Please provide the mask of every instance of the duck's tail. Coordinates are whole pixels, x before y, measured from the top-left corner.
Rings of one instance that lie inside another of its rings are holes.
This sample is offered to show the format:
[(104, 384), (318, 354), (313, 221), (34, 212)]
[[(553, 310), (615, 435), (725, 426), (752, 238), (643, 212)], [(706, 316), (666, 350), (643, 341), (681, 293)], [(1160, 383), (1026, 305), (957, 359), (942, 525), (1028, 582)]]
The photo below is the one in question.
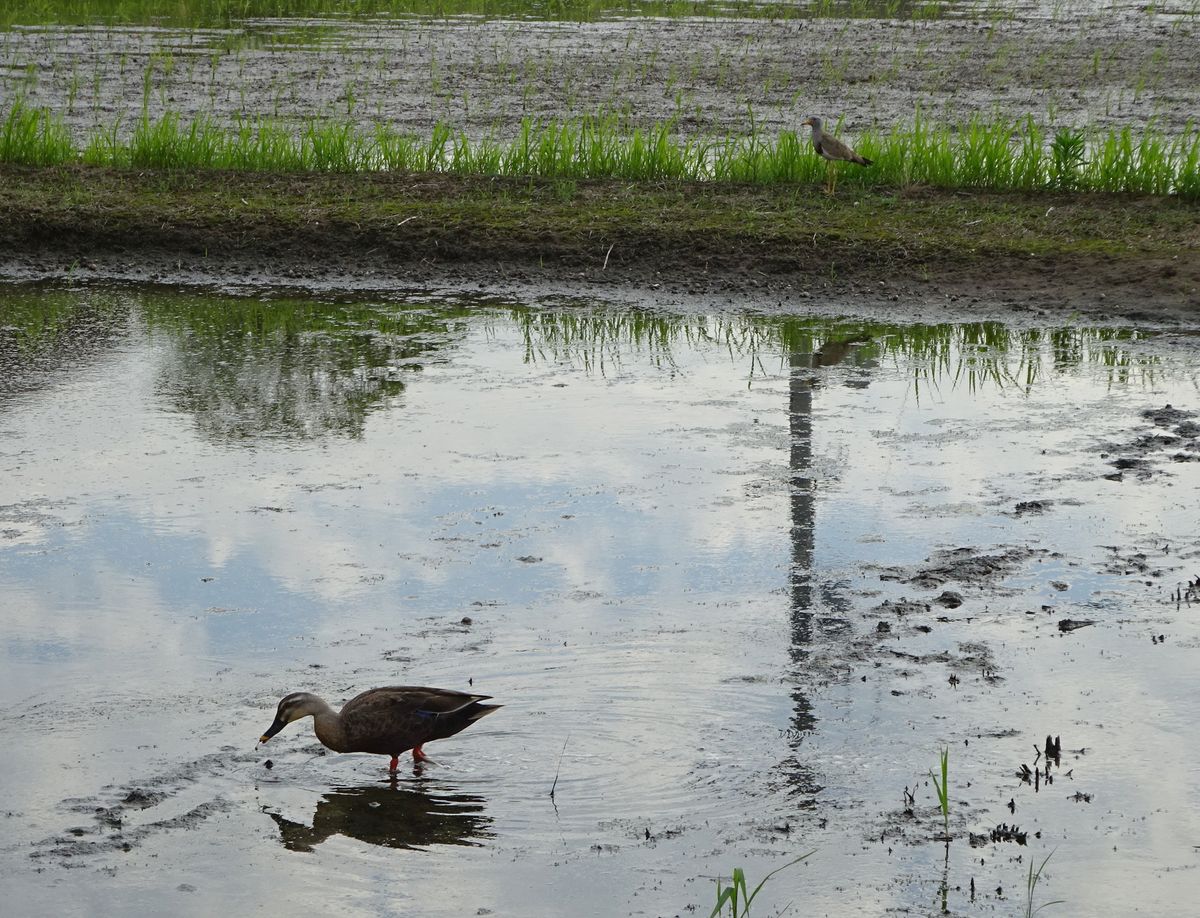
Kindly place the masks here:
[(439, 739), (448, 737), (460, 732), (478, 720), (499, 709), (504, 705), (484, 704), (477, 702), (473, 702), (454, 711), (439, 715), (436, 722), (433, 739)]
[(462, 712), (466, 719), (467, 723), (472, 723), (493, 712), (500, 709), (504, 705), (494, 704), (484, 704), (476, 702)]

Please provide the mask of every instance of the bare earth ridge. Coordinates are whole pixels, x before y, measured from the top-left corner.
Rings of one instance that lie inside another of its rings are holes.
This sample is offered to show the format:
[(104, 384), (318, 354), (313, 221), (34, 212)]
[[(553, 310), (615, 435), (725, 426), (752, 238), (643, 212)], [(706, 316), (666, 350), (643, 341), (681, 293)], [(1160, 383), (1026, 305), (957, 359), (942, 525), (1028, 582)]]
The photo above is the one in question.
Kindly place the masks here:
[(945, 192), (921, 188), (887, 191), (840, 190), (832, 199), (811, 187), (562, 181), (431, 175), (278, 175), (4, 167), (0, 172), (0, 276), (15, 280), (88, 279), (219, 286), (260, 285), (347, 290), (487, 286), (489, 291), (588, 296), (607, 290), (633, 302), (691, 295), (717, 295), (779, 306), (832, 296), (890, 303), (989, 308), (1064, 309), (1127, 319), (1188, 321), (1200, 314), (1200, 206), (1172, 199), (1103, 195), (1034, 195)]

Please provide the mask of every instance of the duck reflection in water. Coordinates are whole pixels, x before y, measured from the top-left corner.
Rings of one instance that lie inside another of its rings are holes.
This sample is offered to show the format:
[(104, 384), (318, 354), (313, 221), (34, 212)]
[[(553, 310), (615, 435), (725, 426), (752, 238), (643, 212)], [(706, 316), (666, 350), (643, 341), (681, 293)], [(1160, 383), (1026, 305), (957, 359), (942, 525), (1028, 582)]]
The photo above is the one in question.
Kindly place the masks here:
[(290, 850), (308, 852), (331, 837), (337, 835), (384, 847), (421, 850), (435, 845), (458, 845), (477, 846), (493, 836), (490, 830), (492, 819), (484, 814), (485, 798), (469, 794), (435, 793), (400, 789), (394, 779), (386, 786), (342, 787), (326, 792), (317, 802), (311, 827), (267, 811), (279, 827), (283, 845)]

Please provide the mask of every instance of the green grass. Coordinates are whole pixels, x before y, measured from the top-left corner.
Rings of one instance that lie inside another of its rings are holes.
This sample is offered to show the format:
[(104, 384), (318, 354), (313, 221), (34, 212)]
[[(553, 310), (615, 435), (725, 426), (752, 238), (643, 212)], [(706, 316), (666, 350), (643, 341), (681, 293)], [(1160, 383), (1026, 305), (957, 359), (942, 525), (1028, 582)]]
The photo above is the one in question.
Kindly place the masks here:
[(79, 157), (63, 122), (46, 110), (26, 107), (19, 99), (12, 104), (0, 127), (0, 162), (34, 166), (58, 165)]
[(949, 808), (948, 785), (948, 749), (943, 749), (940, 755), (941, 780), (930, 770), (930, 776), (934, 783), (939, 803), (939, 807), (943, 817), (945, 839), (948, 843), (950, 837), (948, 825)]
[(1040, 866), (1035, 870), (1032, 860), (1030, 862), (1027, 880), (1027, 900), (1025, 912), (1026, 918), (1032, 918), (1044, 909), (1057, 904), (1063, 904), (1066, 900), (1054, 900), (1035, 907), (1034, 902), (1035, 891), (1045, 867), (1055, 851), (1051, 851), (1042, 862)]
[(718, 918), (726, 908), (730, 918), (744, 918), (749, 915), (751, 904), (768, 881), (777, 874), (811, 856), (814, 852), (809, 852), (767, 874), (753, 890), (749, 890), (745, 875), (741, 867), (734, 868), (729, 886), (725, 885), (718, 878), (717, 885), (717, 902), (708, 918)]
[[(825, 180), (827, 164), (816, 156), (807, 137), (794, 133), (683, 137), (672, 120), (643, 128), (625, 126), (615, 115), (546, 122), (525, 118), (512, 138), (472, 138), (442, 122), (425, 137), (401, 134), (384, 125), (362, 127), (348, 121), (314, 120), (295, 127), (268, 118), (225, 126), (202, 114), (189, 123), (171, 111), (154, 120), (143, 113), (126, 140), (116, 126), (95, 129), (80, 147), (55, 112), (30, 107), (18, 98), (9, 109), (0, 134), (0, 162), (33, 165), (54, 165), (78, 162), (102, 166), (169, 169), (225, 169), (268, 172), (430, 172), (567, 179), (667, 180), (818, 184)], [(1104, 133), (1061, 128), (1049, 142), (1033, 120), (986, 122), (978, 118), (954, 127), (918, 120), (886, 133), (865, 132), (853, 140), (861, 153), (876, 162), (870, 169), (837, 163), (842, 187), (929, 187), (1013, 191), (1080, 191), (1119, 192), (1200, 198), (1200, 131), (1191, 125), (1173, 139), (1149, 129), (1137, 136), (1130, 128)]]

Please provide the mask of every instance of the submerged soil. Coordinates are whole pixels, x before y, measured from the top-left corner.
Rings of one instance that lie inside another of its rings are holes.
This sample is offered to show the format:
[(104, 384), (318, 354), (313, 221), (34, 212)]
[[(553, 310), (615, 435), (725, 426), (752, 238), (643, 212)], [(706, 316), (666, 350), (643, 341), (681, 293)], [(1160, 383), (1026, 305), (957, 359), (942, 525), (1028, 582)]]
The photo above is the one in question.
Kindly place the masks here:
[(100, 126), (127, 137), (144, 110), (154, 119), (171, 110), (188, 119), (203, 113), (225, 124), (262, 117), (298, 122), (314, 117), (382, 124), (424, 136), (440, 120), (470, 135), (511, 137), (521, 118), (552, 119), (609, 112), (633, 127), (672, 120), (682, 134), (777, 133), (816, 113), (854, 133), (871, 124), (883, 129), (921, 119), (959, 123), (979, 114), (1052, 126), (1181, 130), (1200, 106), (1198, 20), (1191, 0), (1146, 4), (1061, 0), (1047, 3), (947, 4), (942, 19), (841, 18), (781, 20), (707, 17), (610, 19), (591, 23), (482, 20), (474, 17), (346, 20), (246, 20), (224, 29), (56, 27), (0, 31), (0, 92), (19, 89), (32, 104), (52, 106), (80, 136)]
[(951, 299), (960, 306), (1006, 311), (1060, 309), (1142, 320), (1193, 319), (1200, 311), (1200, 205), (1170, 199), (1104, 195), (1036, 195), (948, 192), (919, 188), (890, 191), (840, 190), (831, 198), (810, 187), (596, 181), (576, 182), (435, 175), (266, 175), (0, 167), (0, 276), (21, 280), (108, 279), (224, 287), (248, 284), (348, 290), (480, 286), (497, 293), (526, 287), (572, 297), (616, 290), (628, 302), (709, 294), (779, 306), (847, 295), (885, 306), (903, 300), (937, 309)]

